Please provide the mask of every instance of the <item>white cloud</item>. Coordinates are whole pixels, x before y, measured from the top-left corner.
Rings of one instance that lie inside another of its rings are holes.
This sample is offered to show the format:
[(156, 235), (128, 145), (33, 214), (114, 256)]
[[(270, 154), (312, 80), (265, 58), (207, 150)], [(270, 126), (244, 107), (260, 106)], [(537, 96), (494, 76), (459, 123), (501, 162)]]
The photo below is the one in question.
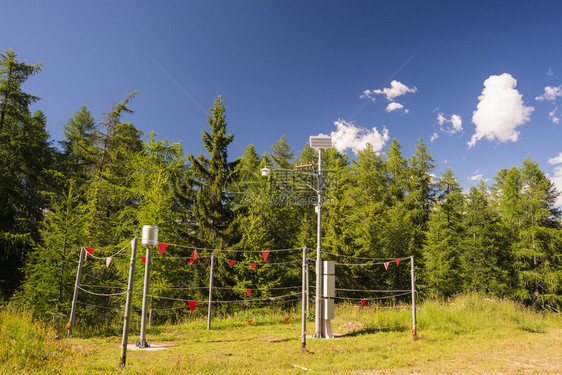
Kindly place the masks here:
[(472, 121), (476, 126), (476, 132), (468, 143), (469, 148), (474, 146), (480, 139), (485, 138), (491, 141), (496, 139), (502, 142), (512, 141), (517, 142), (520, 133), (515, 129), (530, 120), (530, 116), (534, 109), (533, 107), (524, 105), (521, 94), (516, 90), (517, 82), (510, 74), (505, 73), (501, 75), (493, 75), (484, 81), (484, 88), (481, 95), (478, 97), (479, 101), (477, 108), (473, 113)]
[[(387, 111), (385, 112), (390, 112), (396, 110), (402, 109), (405, 107), (401, 104), (396, 102), (392, 102), (388, 104), (385, 110)], [(408, 111), (407, 109), (403, 110), (407, 113)]]
[(558, 106), (556, 106), (549, 114), (549, 116), (552, 120), (553, 123), (558, 124), (560, 122), (560, 118), (557, 116)]
[(375, 101), (375, 97), (373, 95), (371, 90), (364, 90), (363, 94), (359, 97), (363, 99), (363, 98), (368, 99), (372, 101)]
[[(440, 126), (441, 126), (441, 130), (445, 132), (450, 134), (454, 134), (459, 132), (463, 130), (462, 125), (462, 117), (456, 114), (451, 115), (450, 119), (446, 118), (443, 113), (438, 113), (437, 120)], [(443, 127), (443, 126), (446, 122), (451, 123), (452, 127)]]
[(554, 77), (554, 74), (551, 67), (550, 67), (547, 72), (547, 75), (552, 77), (553, 75)]
[[(553, 172), (553, 176), (550, 178), (559, 192), (562, 192), (562, 165), (558, 165), (562, 163), (562, 151), (555, 157), (548, 159), (549, 164), (554, 165)], [(562, 206), (562, 195), (559, 195), (557, 201), (555, 205)]]
[(370, 130), (359, 127), (353, 122), (348, 122), (342, 119), (340, 119), (334, 123), (337, 129), (331, 133), (335, 149), (339, 152), (343, 152), (347, 149), (351, 149), (356, 154), (365, 147), (368, 143), (372, 145), (375, 152), (380, 152), (389, 139), (389, 132), (387, 128), (384, 128), (381, 134), (375, 126)]
[(554, 165), (558, 164), (562, 164), (562, 152), (560, 152), (559, 155), (553, 158), (551, 158), (548, 160), (549, 164)]
[(482, 179), (483, 177), (483, 175), (477, 170), (476, 170), (473, 175), (467, 178), (468, 180), (473, 181), (478, 181)]
[(438, 134), (434, 132), (431, 137), (430, 140), (431, 144), (432, 143), (437, 139), (438, 139)]
[(550, 86), (546, 86), (544, 89), (544, 94), (535, 98), (535, 100), (541, 101), (545, 100), (550, 101), (555, 101), (557, 97), (562, 97), (562, 85), (557, 87)]
[(382, 89), (370, 90), (365, 90), (361, 96), (361, 98), (368, 98), (374, 100), (373, 96), (380, 94), (384, 95), (388, 101), (394, 101), (395, 98), (404, 95), (408, 93), (414, 93), (418, 90), (416, 87), (410, 88), (404, 84), (398, 81), (393, 80), (390, 85), (391, 86)]

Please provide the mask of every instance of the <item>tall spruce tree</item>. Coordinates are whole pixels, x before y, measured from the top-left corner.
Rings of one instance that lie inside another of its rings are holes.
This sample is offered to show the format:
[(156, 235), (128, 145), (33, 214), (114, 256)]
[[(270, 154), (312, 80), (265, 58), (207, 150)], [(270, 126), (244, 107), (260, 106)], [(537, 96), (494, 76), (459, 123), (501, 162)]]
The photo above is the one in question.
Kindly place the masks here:
[(207, 121), (210, 128), (210, 132), (202, 128), (202, 139), (209, 158), (202, 154), (197, 157), (190, 155), (188, 157), (191, 163), (197, 191), (197, 196), (194, 211), (195, 218), (198, 224), (198, 236), (202, 245), (214, 248), (221, 248), (229, 243), (229, 232), (233, 217), (231, 207), (225, 195), (226, 185), (230, 175), (234, 170), (236, 162), (228, 162), (228, 146), (233, 140), (233, 136), (226, 131), (226, 108), (219, 95), (210, 109), (211, 115), (207, 114)]
[(508, 248), (509, 244), (505, 227), (501, 221), (499, 215), (489, 197), (489, 193), (485, 184), (482, 179), (477, 186), (472, 186), (466, 197), (466, 203), (464, 217), (466, 232), (464, 239), (463, 250), (460, 255), (461, 259), (463, 290), (475, 291), (502, 297), (508, 296), (510, 287), (510, 275), (512, 270)]
[(55, 151), (51, 146), (46, 128), (46, 118), (40, 110), (31, 115), (29, 106), (39, 98), (23, 91), (21, 86), (30, 76), (38, 72), (41, 64), (31, 65), (16, 60), (17, 55), (10, 49), (0, 56), (0, 299), (9, 298), (24, 277), (20, 271), (31, 248), (39, 239), (39, 224), (47, 204), (47, 192), (52, 191), (53, 164)]
[(421, 250), (425, 243), (426, 236), (431, 209), (435, 200), (435, 188), (432, 175), (432, 172), (436, 165), (433, 158), (430, 154), (422, 139), (420, 138), (416, 147), (416, 151), (408, 161), (409, 168), (408, 181), (408, 187), (409, 193), (406, 198), (406, 205), (412, 221), (412, 235), (409, 246), (409, 254), (415, 255), (417, 268), (423, 268)]
[(464, 199), (460, 186), (450, 167), (441, 177), (437, 184), (440, 193), (436, 205), (431, 214), (429, 222), (428, 240), (423, 249), (424, 269), (421, 287), (425, 289), (427, 294), (439, 297), (448, 297), (463, 290), (460, 275), (460, 258), (464, 228), (462, 218)]

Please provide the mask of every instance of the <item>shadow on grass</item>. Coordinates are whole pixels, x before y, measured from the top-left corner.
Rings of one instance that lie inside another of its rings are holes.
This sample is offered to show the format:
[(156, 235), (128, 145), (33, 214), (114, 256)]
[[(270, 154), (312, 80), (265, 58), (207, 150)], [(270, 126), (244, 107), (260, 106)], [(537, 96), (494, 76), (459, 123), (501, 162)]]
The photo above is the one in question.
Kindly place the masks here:
[(386, 327), (364, 328), (352, 331), (347, 333), (341, 334), (334, 334), (334, 338), (356, 337), (356, 336), (370, 334), (374, 334), (382, 332), (405, 332), (409, 331), (409, 328), (405, 326), (398, 326), (394, 327)]

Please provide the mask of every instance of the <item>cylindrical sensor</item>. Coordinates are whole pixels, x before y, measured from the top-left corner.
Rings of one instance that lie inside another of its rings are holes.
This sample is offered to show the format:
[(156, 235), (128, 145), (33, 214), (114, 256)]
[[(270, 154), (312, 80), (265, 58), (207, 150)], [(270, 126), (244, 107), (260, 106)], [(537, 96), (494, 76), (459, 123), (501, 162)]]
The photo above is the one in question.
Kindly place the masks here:
[(142, 237), (142, 245), (149, 246), (154, 246), (158, 244), (158, 227), (156, 226), (145, 225), (143, 226)]

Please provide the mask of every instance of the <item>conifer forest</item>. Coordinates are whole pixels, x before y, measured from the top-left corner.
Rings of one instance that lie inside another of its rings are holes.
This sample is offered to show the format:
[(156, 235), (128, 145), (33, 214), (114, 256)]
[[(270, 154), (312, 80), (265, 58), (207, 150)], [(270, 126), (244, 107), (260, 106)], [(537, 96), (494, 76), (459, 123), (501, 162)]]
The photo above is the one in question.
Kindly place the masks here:
[[(140, 238), (143, 225), (158, 225), (160, 241), (180, 245), (174, 255), (190, 257), (194, 248), (230, 250), (233, 261), (252, 261), (244, 250), (307, 248), (310, 259), (316, 254), (316, 194), (305, 186), (317, 184), (312, 173), (305, 182), (289, 173), (272, 173), (266, 179), (259, 171), (266, 166), (309, 172), (317, 168), (318, 152), (307, 145), (301, 151), (291, 148), (282, 133), (270, 151), (260, 155), (250, 143), (240, 158), (233, 158), (227, 151), (234, 138), (227, 126), (228, 105), (218, 96), (207, 112), (207, 122), (201, 121), (201, 139), (206, 152), (196, 156), (183, 149), (181, 144), (158, 138), (157, 133), (143, 134), (134, 126), (135, 96), (143, 94), (135, 90), (101, 114), (92, 114), (85, 105), (68, 114), (62, 142), (53, 141), (46, 130), (47, 118), (40, 110), (31, 113), (30, 106), (40, 107), (40, 98), (24, 91), (23, 84), (41, 72), (41, 64), (24, 63), (12, 49), (0, 54), (0, 303), (15, 302), (32, 306), (37, 312), (68, 315), (73, 294), (79, 253), (84, 246), (114, 252), (126, 246), (135, 235)], [(560, 210), (555, 205), (559, 192), (531, 155), (523, 160), (513, 160), (515, 166), (499, 170), (493, 180), (463, 191), (452, 169), (435, 176), (436, 163), (421, 137), (413, 155), (402, 155), (399, 139), (393, 139), (382, 155), (368, 145), (354, 157), (330, 149), (322, 152), (323, 188), (322, 245), (326, 259), (338, 255), (372, 258), (414, 257), (419, 298), (447, 298), (468, 291), (514, 300), (541, 310), (560, 311), (562, 307), (562, 227)], [(263, 268), (253, 272), (220, 262), (215, 269), (215, 283), (220, 299), (236, 298), (226, 286), (260, 285), (271, 289), (292, 283), (299, 286), (302, 271), (298, 262), (294, 268)], [(378, 288), (409, 289), (409, 267), (388, 269), (391, 276), (365, 272), (364, 268), (348, 267), (337, 277), (341, 287), (374, 286)], [(153, 287), (207, 285), (208, 271), (190, 267), (189, 262), (171, 263), (162, 262), (153, 264)], [(126, 285), (129, 264), (123, 262), (112, 267), (90, 263), (83, 284)], [(289, 252), (277, 261), (302, 260), (302, 252)], [(137, 266), (137, 286), (142, 282), (142, 266)], [(118, 307), (123, 301), (122, 295), (109, 302)], [(97, 311), (90, 319), (104, 319), (104, 315)]]

